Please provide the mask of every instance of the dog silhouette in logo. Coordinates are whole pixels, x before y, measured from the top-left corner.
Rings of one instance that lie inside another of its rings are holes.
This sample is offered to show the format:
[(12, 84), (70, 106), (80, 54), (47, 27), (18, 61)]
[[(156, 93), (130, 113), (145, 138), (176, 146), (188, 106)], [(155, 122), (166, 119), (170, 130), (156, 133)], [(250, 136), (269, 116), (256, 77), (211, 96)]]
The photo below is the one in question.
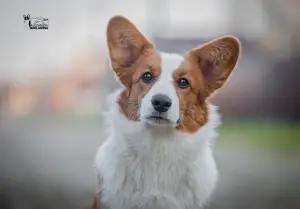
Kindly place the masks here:
[(23, 15), (25, 27), (26, 26), (29, 28), (31, 28), (32, 24), (31, 26), (31, 21), (29, 13), (28, 15)]
[(30, 17), (29, 13), (28, 15), (23, 15), (24, 20), (24, 24), (29, 28), (31, 28), (41, 26), (48, 25), (48, 20), (47, 18), (39, 17)]

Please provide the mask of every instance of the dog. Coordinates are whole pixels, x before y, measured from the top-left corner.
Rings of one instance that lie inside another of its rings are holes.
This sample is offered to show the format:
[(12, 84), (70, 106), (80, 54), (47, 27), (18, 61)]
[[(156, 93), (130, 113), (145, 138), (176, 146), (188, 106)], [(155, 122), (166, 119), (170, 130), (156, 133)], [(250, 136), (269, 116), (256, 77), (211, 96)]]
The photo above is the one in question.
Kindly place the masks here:
[(131, 21), (122, 16), (114, 16), (109, 20), (107, 28), (107, 41), (111, 67), (117, 78), (122, 85), (121, 89), (109, 96), (109, 103), (110, 109), (105, 115), (105, 119), (108, 125), (108, 137), (98, 150), (94, 162), (98, 183), (94, 207), (104, 209), (200, 209), (208, 202), (217, 182), (218, 174), (215, 162), (213, 157), (212, 144), (217, 135), (216, 129), (220, 124), (220, 119), (217, 108), (209, 103), (208, 99), (225, 84), (235, 68), (240, 55), (241, 45), (237, 38), (230, 36), (221, 37), (196, 48), (191, 49), (185, 56), (161, 52), (143, 35)]
[(48, 26), (49, 22), (47, 18), (39, 17), (30, 17), (30, 14), (26, 15), (23, 15), (24, 21), (24, 25), (28, 28), (32, 29), (34, 27), (43, 27), (44, 25)]

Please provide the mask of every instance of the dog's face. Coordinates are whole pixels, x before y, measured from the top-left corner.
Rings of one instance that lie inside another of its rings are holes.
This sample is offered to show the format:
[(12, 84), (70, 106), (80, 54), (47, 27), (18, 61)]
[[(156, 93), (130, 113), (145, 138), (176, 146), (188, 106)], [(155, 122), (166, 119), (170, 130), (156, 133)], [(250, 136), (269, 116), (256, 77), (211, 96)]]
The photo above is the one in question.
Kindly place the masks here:
[(29, 27), (30, 15), (29, 14), (27, 15), (23, 15), (24, 23), (26, 27)]
[(25, 23), (25, 21), (29, 21), (30, 19), (30, 15), (29, 14), (27, 15), (23, 15), (24, 21)]
[(118, 102), (121, 112), (130, 120), (138, 121), (155, 126), (170, 126), (184, 132), (193, 133), (206, 123), (208, 115), (206, 103), (207, 98), (216, 90), (224, 85), (234, 68), (238, 60), (240, 49), (239, 41), (235, 38), (231, 37), (225, 37), (217, 39), (202, 46), (191, 50), (185, 57), (172, 54), (161, 53), (156, 50), (154, 45), (150, 43), (128, 19), (120, 16), (116, 16), (109, 21), (107, 29), (107, 39), (112, 69), (116, 73), (117, 77), (125, 87), (125, 90), (120, 94)]

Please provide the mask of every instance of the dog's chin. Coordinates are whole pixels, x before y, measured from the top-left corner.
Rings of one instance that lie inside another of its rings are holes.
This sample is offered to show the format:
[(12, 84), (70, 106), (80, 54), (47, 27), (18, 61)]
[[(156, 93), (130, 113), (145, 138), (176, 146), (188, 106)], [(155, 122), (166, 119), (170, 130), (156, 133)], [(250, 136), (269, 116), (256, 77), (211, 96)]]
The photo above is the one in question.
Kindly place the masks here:
[(146, 122), (151, 125), (156, 126), (174, 126), (177, 124), (173, 122), (173, 121), (166, 117), (161, 116), (149, 115), (151, 116), (144, 117), (145, 122)]

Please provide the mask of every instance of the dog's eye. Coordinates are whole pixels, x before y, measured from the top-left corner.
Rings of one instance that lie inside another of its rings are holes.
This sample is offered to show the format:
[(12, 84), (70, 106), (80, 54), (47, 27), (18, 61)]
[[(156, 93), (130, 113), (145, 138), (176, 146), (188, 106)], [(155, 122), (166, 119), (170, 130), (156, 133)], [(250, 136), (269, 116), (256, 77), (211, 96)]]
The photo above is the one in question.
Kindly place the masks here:
[(178, 86), (183, 89), (188, 88), (190, 85), (189, 81), (185, 78), (182, 78), (178, 80)]
[(152, 73), (150, 72), (146, 72), (141, 76), (143, 77), (141, 77), (144, 82), (146, 83), (150, 83), (153, 79), (154, 77)]

